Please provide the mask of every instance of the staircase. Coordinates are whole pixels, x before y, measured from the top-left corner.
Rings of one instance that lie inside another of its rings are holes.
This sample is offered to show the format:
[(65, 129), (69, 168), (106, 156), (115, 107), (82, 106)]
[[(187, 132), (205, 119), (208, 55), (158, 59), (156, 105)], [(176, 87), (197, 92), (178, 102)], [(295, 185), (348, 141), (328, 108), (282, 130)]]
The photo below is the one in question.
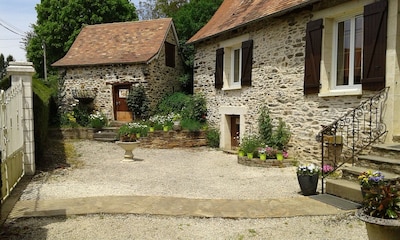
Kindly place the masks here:
[(126, 124), (126, 122), (125, 122), (112, 121), (109, 125), (110, 126), (102, 128), (101, 131), (94, 132), (93, 135), (93, 140), (107, 142), (113, 142), (117, 140), (118, 135), (118, 131), (121, 125)]
[[(383, 144), (387, 130), (382, 118), (386, 107), (386, 100), (388, 95), (389, 87), (383, 89), (376, 94), (345, 114), (331, 124), (324, 127), (317, 136), (317, 140), (321, 141), (321, 166), (330, 165), (334, 167), (334, 171), (328, 173), (324, 173), (322, 177), (322, 193), (326, 193), (359, 203), (362, 202), (361, 188), (358, 182), (358, 176), (362, 173), (368, 170), (377, 171), (381, 171), (386, 180), (399, 177), (400, 173), (400, 143)], [(341, 173), (339, 178), (334, 176), (337, 172)], [(394, 137), (393, 141), (398, 141)]]
[(368, 170), (379, 171), (385, 176), (385, 179), (392, 179), (400, 177), (400, 143), (395, 143), (391, 144), (383, 144), (373, 145), (369, 154), (365, 155), (359, 155), (353, 165), (349, 164), (343, 165), (341, 169), (342, 173), (342, 177), (339, 180), (332, 177), (327, 177), (325, 180), (325, 184), (326, 193), (333, 195), (352, 201), (360, 203), (362, 202), (361, 188), (357, 178), (362, 173)]

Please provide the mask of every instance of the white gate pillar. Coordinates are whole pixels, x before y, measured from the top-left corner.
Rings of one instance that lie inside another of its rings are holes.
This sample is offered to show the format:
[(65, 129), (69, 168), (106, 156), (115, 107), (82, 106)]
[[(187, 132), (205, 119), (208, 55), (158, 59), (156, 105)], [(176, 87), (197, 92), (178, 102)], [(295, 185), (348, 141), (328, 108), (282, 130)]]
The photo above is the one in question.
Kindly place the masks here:
[(7, 68), (7, 74), (11, 76), (11, 84), (18, 83), (16, 82), (22, 81), (23, 93), (23, 111), (23, 117), (22, 122), (24, 130), (24, 167), (26, 175), (33, 175), (35, 172), (35, 155), (34, 132), (34, 125), (33, 102), (32, 77), (35, 72), (32, 62), (10, 62)]

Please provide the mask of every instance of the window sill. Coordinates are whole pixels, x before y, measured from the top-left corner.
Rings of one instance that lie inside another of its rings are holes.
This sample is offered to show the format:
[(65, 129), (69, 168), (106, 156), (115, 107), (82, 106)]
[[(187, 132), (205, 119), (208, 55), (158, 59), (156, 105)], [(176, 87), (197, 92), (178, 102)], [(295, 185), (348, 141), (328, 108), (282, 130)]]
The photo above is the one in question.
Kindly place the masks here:
[(235, 86), (231, 87), (223, 87), (222, 90), (225, 91), (235, 90), (239, 90), (243, 87), (239, 86)]
[(343, 96), (361, 95), (362, 95), (362, 89), (351, 89), (347, 90), (331, 90), (328, 92), (319, 93), (318, 96), (321, 97), (326, 97)]

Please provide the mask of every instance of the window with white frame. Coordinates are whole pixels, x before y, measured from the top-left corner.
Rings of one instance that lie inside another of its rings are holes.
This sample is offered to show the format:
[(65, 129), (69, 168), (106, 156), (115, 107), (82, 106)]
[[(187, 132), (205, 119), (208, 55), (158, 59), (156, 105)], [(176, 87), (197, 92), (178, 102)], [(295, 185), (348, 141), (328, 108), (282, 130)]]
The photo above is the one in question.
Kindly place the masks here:
[(333, 65), (332, 74), (333, 84), (332, 89), (348, 89), (361, 88), (362, 70), (363, 37), (363, 16), (361, 15), (349, 18), (335, 22), (334, 37), (334, 46), (332, 55), (333, 57)]
[(216, 58), (215, 81), (215, 87), (225, 90), (235, 89), (239, 89), (243, 86), (251, 86), (252, 58), (253, 40), (243, 41), (244, 36), (239, 38), (231, 39), (227, 41), (222, 43), (220, 48), (216, 50)]
[[(358, 2), (349, 2), (343, 5), (316, 14), (322, 17), (307, 23), (306, 32), (305, 66), (304, 83), (304, 95), (317, 93), (320, 96), (359, 95), (365, 90), (378, 91), (385, 87), (387, 26), (388, 12), (388, 0), (380, 0), (363, 6)], [(346, 9), (347, 15), (344, 15), (343, 9)]]

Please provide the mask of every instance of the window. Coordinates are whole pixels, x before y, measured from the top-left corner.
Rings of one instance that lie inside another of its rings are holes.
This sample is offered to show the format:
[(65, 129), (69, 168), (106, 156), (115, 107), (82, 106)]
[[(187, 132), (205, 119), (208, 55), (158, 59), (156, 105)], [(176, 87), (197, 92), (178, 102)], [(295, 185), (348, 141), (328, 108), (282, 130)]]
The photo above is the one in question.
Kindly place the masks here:
[(234, 43), (235, 39), (228, 41), (225, 47), (216, 50), (216, 56), (215, 84), (216, 89), (217, 88), (225, 90), (242, 88), (240, 86), (251, 86), (252, 56), (253, 58), (252, 52), (253, 44), (252, 40), (245, 41), (240, 43)]
[(335, 25), (335, 31), (334, 38), (335, 46), (333, 55), (334, 61), (332, 72), (334, 74), (332, 78), (334, 84), (333, 89), (354, 88), (361, 88), (361, 83), (362, 73), (361, 69), (362, 63), (363, 41), (363, 16), (357, 16), (346, 20), (337, 22)]
[(166, 66), (175, 68), (175, 45), (171, 44), (167, 42), (165, 42), (165, 62)]
[(304, 94), (310, 94), (317, 93), (321, 96), (330, 96), (356, 94), (361, 94), (363, 90), (379, 90), (385, 87), (386, 55), (387, 15), (387, 0), (383, 0), (364, 6), (358, 6), (354, 9), (349, 9), (352, 15), (342, 16), (345, 6), (329, 9), (325, 12), (321, 13), (325, 18), (312, 21), (307, 24), (306, 31), (305, 66), (304, 83)]

